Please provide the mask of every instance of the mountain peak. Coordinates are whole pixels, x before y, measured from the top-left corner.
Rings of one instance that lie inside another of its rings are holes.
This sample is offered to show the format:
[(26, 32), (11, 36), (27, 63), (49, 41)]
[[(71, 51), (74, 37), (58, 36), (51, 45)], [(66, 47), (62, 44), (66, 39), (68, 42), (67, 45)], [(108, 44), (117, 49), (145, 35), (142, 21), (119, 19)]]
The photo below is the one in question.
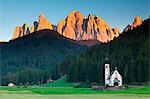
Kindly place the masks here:
[(44, 17), (46, 16), (42, 13), (40, 13), (39, 18), (42, 17), (46, 18)]
[(38, 24), (37, 31), (40, 30), (44, 29), (48, 29), (52, 30), (54, 28), (52, 26), (45, 17), (44, 14), (40, 14), (39, 16), (39, 20)]
[(27, 28), (28, 28), (28, 24), (26, 23), (24, 23), (22, 27)]
[(23, 37), (22, 36), (30, 34), (29, 28), (27, 23), (24, 23), (23, 26), (16, 26), (15, 31), (14, 31), (12, 39), (15, 39), (19, 37)]
[(30, 29), (30, 33), (32, 33), (36, 31), (38, 26), (38, 22), (37, 21), (33, 21), (35, 22), (33, 23)]
[(135, 28), (141, 25), (142, 24), (142, 20), (140, 16), (136, 16), (134, 19), (133, 24), (132, 25), (128, 24), (124, 30), (126, 32)]
[(14, 39), (20, 37), (22, 30), (22, 26), (16, 26), (15, 31), (14, 31), (12, 39)]
[(124, 30), (126, 32), (130, 30), (131, 30), (132, 27), (129, 23)]
[(36, 31), (38, 31), (44, 29), (48, 29), (52, 30), (53, 28), (51, 24), (46, 18), (44, 15), (45, 14), (40, 14), (39, 17), (38, 21), (34, 21), (34, 22), (31, 27), (29, 31), (29, 27), (27, 23), (24, 23), (23, 26), (16, 26), (15, 32), (13, 34), (12, 40), (13, 39), (24, 36), (25, 35), (32, 33)]
[(133, 23), (133, 28), (137, 28), (136, 27), (141, 25), (142, 24), (142, 20), (140, 16), (136, 16)]
[(76, 10), (73, 10), (72, 13), (78, 13), (80, 11)]
[(93, 15), (91, 13), (87, 16), (89, 17), (93, 17)]
[(82, 25), (84, 17), (79, 11), (75, 10), (69, 14), (68, 15), (66, 19), (59, 22), (58, 27), (57, 29), (60, 34), (68, 38), (73, 39), (78, 39), (76, 38), (81, 39), (80, 37), (81, 36), (77, 37), (78, 35), (75, 34), (80, 32), (81, 34), (83, 32), (82, 27)]
[(69, 19), (74, 18), (84, 17), (79, 11), (75, 10), (73, 11), (69, 14), (68, 15), (66, 19), (71, 18)]
[(25, 24), (22, 26), (22, 32), (23, 32), (21, 36), (27, 35), (30, 34), (29, 28), (27, 23), (23, 23)]
[(120, 33), (120, 29), (117, 27), (116, 27), (112, 29), (114, 33), (114, 36), (117, 37), (118, 37)]

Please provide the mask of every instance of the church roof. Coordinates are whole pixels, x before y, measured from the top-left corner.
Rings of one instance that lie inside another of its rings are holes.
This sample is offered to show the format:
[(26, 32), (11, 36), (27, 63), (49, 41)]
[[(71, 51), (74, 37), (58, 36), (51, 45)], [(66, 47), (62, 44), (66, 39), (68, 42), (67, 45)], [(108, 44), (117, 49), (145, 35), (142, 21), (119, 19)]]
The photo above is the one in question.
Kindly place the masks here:
[(111, 75), (115, 72), (113, 71), (112, 70), (108, 79), (110, 79)]
[(116, 70), (112, 72), (110, 76), (111, 77), (117, 77), (115, 76), (120, 77), (122, 78), (122, 77), (117, 70)]

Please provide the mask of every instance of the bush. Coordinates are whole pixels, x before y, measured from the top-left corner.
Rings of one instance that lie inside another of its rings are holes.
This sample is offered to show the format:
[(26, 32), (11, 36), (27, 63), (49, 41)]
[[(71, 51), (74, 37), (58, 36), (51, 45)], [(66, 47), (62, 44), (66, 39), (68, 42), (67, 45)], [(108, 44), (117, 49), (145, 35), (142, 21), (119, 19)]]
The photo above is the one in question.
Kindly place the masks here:
[(80, 83), (74, 83), (73, 86), (75, 88), (80, 88)]
[(27, 88), (28, 86), (29, 85), (25, 84), (24, 83), (23, 88)]
[(74, 83), (73, 87), (74, 85), (74, 88), (91, 88), (92, 86), (92, 84), (91, 83), (83, 82), (81, 83)]

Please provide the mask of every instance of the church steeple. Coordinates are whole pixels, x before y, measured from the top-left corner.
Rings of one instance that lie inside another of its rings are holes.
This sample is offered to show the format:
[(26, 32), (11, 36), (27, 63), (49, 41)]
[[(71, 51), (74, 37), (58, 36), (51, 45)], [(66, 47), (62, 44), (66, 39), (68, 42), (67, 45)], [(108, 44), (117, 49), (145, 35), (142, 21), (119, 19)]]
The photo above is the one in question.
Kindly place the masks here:
[(110, 64), (107, 63), (106, 62), (104, 67), (105, 69), (105, 85), (109, 85), (109, 81), (110, 73)]

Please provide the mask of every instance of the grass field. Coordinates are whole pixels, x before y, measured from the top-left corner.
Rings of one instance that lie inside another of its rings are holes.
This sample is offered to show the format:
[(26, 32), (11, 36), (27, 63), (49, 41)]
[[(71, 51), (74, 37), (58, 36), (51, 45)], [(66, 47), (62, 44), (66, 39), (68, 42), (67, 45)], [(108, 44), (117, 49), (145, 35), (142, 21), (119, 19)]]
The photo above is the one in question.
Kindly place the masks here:
[(24, 88), (10, 87), (6, 87), (2, 86), (4, 87), (0, 87), (0, 99), (105, 99), (103, 98), (108, 99), (149, 99), (150, 97), (150, 89), (149, 87), (143, 88), (132, 88), (124, 90), (110, 91), (96, 91), (89, 88), (81, 88), (63, 87), (32, 87)]
[(22, 94), (24, 95), (20, 94), (0, 94), (0, 99), (149, 99), (150, 97), (150, 95), (141, 95), (137, 94), (139, 95), (135, 94), (90, 94), (86, 95), (88, 94), (84, 95), (86, 94), (82, 95), (47, 95), (31, 94)]
[(149, 99), (150, 97), (150, 88), (149, 86), (144, 88), (130, 88), (122, 90), (110, 91), (101, 91), (93, 90), (90, 88), (73, 88), (73, 84), (66, 81), (66, 76), (65, 76), (52, 83), (43, 84), (42, 86), (28, 86), (27, 88), (19, 87), (20, 88), (14, 87), (0, 86), (0, 99)]
[(123, 90), (106, 91), (101, 91), (93, 90), (90, 88), (81, 88), (65, 87), (32, 87), (24, 88), (20, 87), (22, 88), (12, 87), (6, 87), (2, 86), (4, 87), (0, 87), (0, 91), (8, 91), (12, 92), (13, 91), (17, 93), (18, 92), (27, 92), (27, 91), (32, 93), (41, 94), (150, 94), (150, 87), (140, 88), (131, 88)]

